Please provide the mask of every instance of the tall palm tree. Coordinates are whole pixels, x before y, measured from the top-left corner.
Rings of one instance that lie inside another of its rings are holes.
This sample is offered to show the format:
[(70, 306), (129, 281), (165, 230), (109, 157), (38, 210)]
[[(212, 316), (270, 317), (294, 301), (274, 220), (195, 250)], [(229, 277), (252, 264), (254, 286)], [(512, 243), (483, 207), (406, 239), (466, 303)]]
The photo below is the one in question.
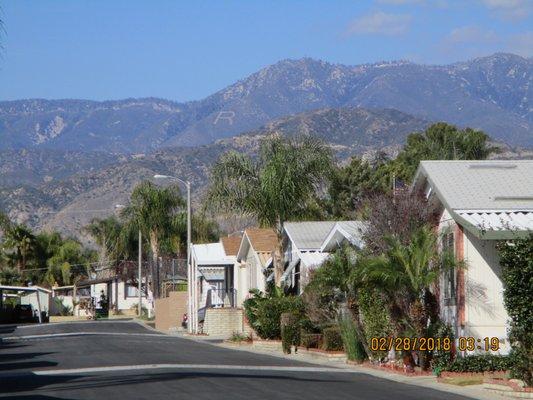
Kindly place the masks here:
[[(183, 209), (185, 205), (177, 186), (159, 187), (148, 181), (145, 181), (136, 187), (132, 193), (129, 205), (122, 210), (121, 215), (126, 221), (126, 231), (140, 230), (145, 238), (148, 238), (152, 255), (153, 265), (157, 265), (157, 261), (159, 257), (161, 248), (161, 243), (172, 234), (176, 223), (176, 213), (179, 209)], [(157, 284), (152, 288), (157, 290)]]
[(35, 250), (36, 244), (36, 240), (31, 230), (24, 225), (10, 223), (4, 230), (3, 248), (11, 252), (10, 257), (16, 264), (18, 273), (25, 269), (29, 255)]
[[(208, 197), (210, 205), (219, 211), (236, 212), (256, 218), (261, 226), (273, 228), (278, 235), (280, 248), (283, 223), (289, 220), (304, 218), (316, 207), (317, 191), (326, 179), (332, 165), (331, 151), (318, 139), (311, 137), (284, 138), (279, 136), (272, 136), (262, 141), (257, 159), (235, 152), (229, 152), (222, 156), (212, 169), (212, 179)], [(274, 258), (277, 284), (281, 275), (281, 250), (279, 247)]]
[(121, 241), (121, 231), (122, 227), (120, 221), (113, 216), (103, 219), (94, 218), (84, 229), (87, 232), (94, 238), (96, 243), (100, 249), (99, 255), (100, 263), (108, 263), (113, 257), (113, 259), (117, 257), (121, 246), (120, 239)]

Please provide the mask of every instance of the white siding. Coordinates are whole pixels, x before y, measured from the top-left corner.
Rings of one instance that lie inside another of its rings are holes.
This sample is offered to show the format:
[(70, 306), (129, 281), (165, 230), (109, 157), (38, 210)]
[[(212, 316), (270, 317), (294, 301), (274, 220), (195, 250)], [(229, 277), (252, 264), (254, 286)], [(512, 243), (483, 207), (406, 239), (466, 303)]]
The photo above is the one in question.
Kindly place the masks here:
[(507, 352), (509, 348), (507, 337), (507, 327), (508, 315), (503, 304), (503, 285), (501, 279), (501, 270), (496, 245), (496, 241), (479, 239), (467, 231), (464, 236), (464, 253), (466, 264), (466, 319), (465, 336), (471, 336), (482, 340), (486, 337), (498, 337), (504, 345), (503, 352)]

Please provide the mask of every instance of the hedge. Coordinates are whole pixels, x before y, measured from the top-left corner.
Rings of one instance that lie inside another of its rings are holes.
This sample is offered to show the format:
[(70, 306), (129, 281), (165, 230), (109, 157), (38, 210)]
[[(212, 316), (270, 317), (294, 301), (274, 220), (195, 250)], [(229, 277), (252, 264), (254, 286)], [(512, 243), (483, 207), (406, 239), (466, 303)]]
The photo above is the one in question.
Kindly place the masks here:
[(511, 354), (513, 361), (511, 369), (511, 376), (526, 382), (529, 386), (533, 386), (533, 314), (532, 310), (533, 296), (533, 235), (528, 238), (504, 242), (498, 245), (504, 288), (504, 301), (506, 309), (511, 320), (509, 334), (509, 338), (512, 349)]
[(291, 354), (291, 346), (296, 346), (296, 350), (297, 352), (297, 347), (300, 342), (300, 320), (301, 316), (294, 313), (290, 312), (281, 314), (280, 322), (281, 328), (281, 335), (283, 352), (287, 354)]
[(442, 366), (441, 371), (460, 372), (478, 372), (507, 371), (512, 367), (513, 361), (510, 356), (495, 355), (489, 354), (485, 354), (483, 355), (475, 355), (457, 358), (452, 362), (447, 365)]
[(343, 344), (341, 333), (339, 327), (335, 326), (336, 327), (331, 327), (323, 329), (323, 342), (322, 349), (328, 351), (341, 351), (344, 349)]

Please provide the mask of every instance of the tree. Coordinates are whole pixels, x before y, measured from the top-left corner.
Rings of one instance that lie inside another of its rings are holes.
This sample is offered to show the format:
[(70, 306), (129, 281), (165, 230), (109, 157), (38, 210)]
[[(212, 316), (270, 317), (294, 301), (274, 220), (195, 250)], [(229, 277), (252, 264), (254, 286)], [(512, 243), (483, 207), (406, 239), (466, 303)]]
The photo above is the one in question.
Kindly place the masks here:
[(15, 263), (19, 274), (26, 268), (26, 263), (31, 253), (35, 250), (36, 240), (31, 230), (24, 225), (10, 223), (10, 224), (4, 227), (4, 237), (2, 246), (4, 250), (7, 250), (9, 258)]
[(357, 157), (353, 157), (348, 165), (336, 169), (332, 177), (329, 189), (329, 197), (330, 211), (335, 217), (354, 218), (367, 197), (374, 194), (381, 194), (387, 192), (391, 187), (391, 176), (388, 159), (380, 156), (371, 162)]
[[(261, 143), (258, 159), (254, 159), (236, 152), (230, 152), (223, 155), (213, 167), (208, 201), (216, 211), (232, 211), (256, 218), (261, 226), (274, 228), (280, 240), (284, 221), (304, 218), (313, 213), (316, 208), (318, 188), (325, 182), (332, 165), (331, 151), (318, 139), (311, 137), (287, 138), (272, 135)], [(279, 247), (274, 258), (277, 284), (281, 276), (281, 250)]]
[(368, 222), (367, 228), (364, 235), (366, 246), (366, 251), (375, 255), (379, 255), (385, 253), (389, 249), (391, 241), (387, 238), (393, 237), (397, 239), (403, 244), (408, 244), (413, 234), (424, 226), (429, 223), (435, 222), (437, 216), (428, 205), (425, 197), (417, 193), (412, 193), (406, 190), (401, 190), (394, 194), (390, 193), (384, 194), (374, 194), (365, 199), (365, 204), (367, 208), (365, 217)]
[(47, 265), (48, 269), (43, 280), (50, 286), (57, 284), (61, 286), (71, 284), (74, 277), (83, 276), (88, 276), (88, 262), (92, 259), (91, 254), (85, 251), (81, 243), (73, 239), (68, 239), (63, 241), (54, 251), (52, 256), (47, 261)]
[[(430, 325), (438, 322), (438, 309), (436, 299), (430, 289), (438, 280), (441, 272), (445, 269), (454, 268), (456, 264), (451, 254), (440, 254), (437, 245), (437, 236), (428, 225), (413, 232), (408, 244), (403, 244), (397, 237), (387, 237), (388, 249), (383, 255), (367, 257), (360, 260), (357, 268), (352, 276), (352, 281), (356, 287), (361, 286), (376, 288), (385, 296), (391, 319), (396, 331), (396, 336), (408, 336), (427, 337), (427, 330)], [(429, 368), (429, 355), (421, 351), (422, 368)]]
[(490, 137), (483, 132), (469, 128), (461, 130), (454, 126), (441, 122), (432, 125), (426, 129), (423, 133), (413, 133), (408, 136), (406, 145), (395, 161), (397, 176), (407, 182), (411, 181), (416, 171), (421, 160), (484, 160), (497, 151), (496, 147), (490, 146), (489, 141)]
[(112, 216), (104, 219), (95, 218), (83, 229), (87, 232), (94, 238), (96, 243), (100, 247), (99, 258), (100, 264), (106, 264), (110, 261), (118, 258), (122, 255), (120, 250), (124, 249), (123, 243), (119, 243), (125, 238), (121, 235), (122, 227), (120, 222), (116, 217)]
[[(177, 186), (159, 187), (148, 181), (145, 181), (137, 186), (132, 193), (129, 205), (122, 210), (121, 215), (126, 221), (126, 232), (141, 231), (144, 237), (148, 239), (150, 246), (154, 266), (156, 265), (161, 251), (162, 242), (167, 238), (172, 235), (176, 225), (176, 212), (185, 205)], [(157, 296), (157, 285), (153, 282), (153, 289)]]

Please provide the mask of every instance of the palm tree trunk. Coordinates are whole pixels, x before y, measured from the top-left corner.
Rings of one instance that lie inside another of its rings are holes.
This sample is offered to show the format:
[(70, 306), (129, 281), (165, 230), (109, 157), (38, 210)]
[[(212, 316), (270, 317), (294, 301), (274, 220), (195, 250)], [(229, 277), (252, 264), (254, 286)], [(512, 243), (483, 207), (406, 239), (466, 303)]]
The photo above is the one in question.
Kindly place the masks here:
[(155, 231), (151, 231), (149, 237), (150, 235), (150, 243), (152, 254), (152, 264), (150, 269), (151, 271), (151, 280), (152, 292), (155, 298), (159, 298), (159, 280), (155, 278), (159, 276), (158, 272), (159, 264), (158, 266), (159, 250), (159, 244), (157, 234)]
[(276, 231), (278, 238), (278, 243), (273, 255), (274, 280), (276, 286), (279, 287), (281, 286), (281, 278), (283, 274), (284, 270), (283, 265), (283, 252), (282, 233), (282, 229), (283, 229), (281, 221), (278, 219), (276, 226)]

